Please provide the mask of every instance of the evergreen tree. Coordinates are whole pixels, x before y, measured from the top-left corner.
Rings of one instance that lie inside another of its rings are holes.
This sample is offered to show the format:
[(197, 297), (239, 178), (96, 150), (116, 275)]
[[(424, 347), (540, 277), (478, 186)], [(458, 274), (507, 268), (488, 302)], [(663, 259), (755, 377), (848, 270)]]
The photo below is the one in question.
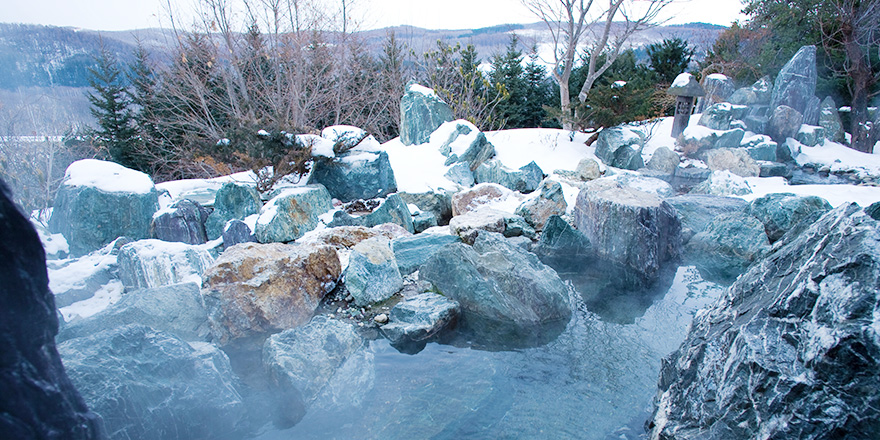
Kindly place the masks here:
[(518, 37), (514, 34), (511, 38), (506, 51), (503, 55), (498, 55), (493, 58), (492, 69), (490, 75), (490, 81), (500, 99), (495, 111), (498, 119), (506, 121), (505, 126), (509, 128), (517, 128), (524, 127), (526, 90), (526, 83), (522, 66), (523, 54), (518, 48), (519, 42)]
[(650, 44), (647, 48), (647, 53), (650, 60), (651, 69), (658, 75), (661, 82), (667, 84), (671, 84), (678, 75), (685, 72), (695, 52), (684, 39), (677, 38), (666, 39), (659, 43)]
[(99, 55), (95, 61), (97, 66), (89, 69), (90, 74), (89, 83), (95, 92), (87, 92), (87, 97), (91, 104), (90, 111), (97, 121), (98, 127), (94, 132), (97, 142), (108, 151), (110, 158), (123, 166), (137, 168), (139, 164), (136, 158), (141, 142), (135, 127), (135, 121), (130, 107), (131, 103), (124, 84), (122, 75), (115, 56), (107, 48), (102, 48)]
[(553, 95), (553, 91), (545, 67), (538, 62), (537, 47), (533, 47), (529, 59), (529, 63), (525, 66), (524, 77), (526, 91), (522, 114), (522, 127), (550, 127), (545, 106), (551, 105)]

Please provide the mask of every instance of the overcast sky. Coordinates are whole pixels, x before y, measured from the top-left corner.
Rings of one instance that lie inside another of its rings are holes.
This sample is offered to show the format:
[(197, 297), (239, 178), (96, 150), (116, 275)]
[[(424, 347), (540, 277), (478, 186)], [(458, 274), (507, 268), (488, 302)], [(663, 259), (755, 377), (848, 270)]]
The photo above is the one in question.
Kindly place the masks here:
[[(528, 23), (538, 21), (516, 0), (357, 0), (355, 14), (364, 18), (362, 29), (378, 28), (403, 24), (432, 29), (469, 29), (509, 23)], [(164, 5), (167, 0), (0, 0), (0, 22), (13, 22), (78, 27), (96, 30), (125, 30), (159, 26), (167, 22)], [(664, 11), (671, 24), (698, 22), (728, 25), (737, 18), (742, 18), (739, 13), (742, 8), (742, 0), (677, 0)], [(170, 0), (185, 5), (193, 0)]]

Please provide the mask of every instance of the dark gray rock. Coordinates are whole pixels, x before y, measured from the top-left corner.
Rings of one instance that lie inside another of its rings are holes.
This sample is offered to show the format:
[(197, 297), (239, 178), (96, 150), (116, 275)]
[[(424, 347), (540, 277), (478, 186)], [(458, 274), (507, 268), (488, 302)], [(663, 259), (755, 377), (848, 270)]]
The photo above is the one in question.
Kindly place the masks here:
[(567, 287), (554, 271), (540, 262), (536, 256), (509, 243), (499, 234), (479, 232), (473, 247), (458, 243), (446, 245), (426, 262), (420, 271), (420, 279), (431, 282), (439, 293), (459, 303), (461, 307), (461, 328), (473, 334), (475, 343), (488, 346), (517, 347), (545, 343), (556, 338), (571, 317)]
[(771, 242), (777, 241), (790, 229), (813, 212), (826, 212), (832, 209), (831, 205), (824, 199), (816, 196), (802, 196), (789, 193), (772, 193), (751, 202), (746, 210), (747, 213), (757, 218), (764, 224), (767, 235)]
[(379, 206), (369, 213), (358, 217), (353, 216), (343, 211), (335, 211), (333, 219), (328, 225), (329, 227), (344, 226), (357, 226), (372, 227), (387, 223), (393, 223), (402, 227), (411, 233), (414, 232), (412, 215), (403, 199), (397, 194), (392, 194), (382, 201)]
[(209, 240), (213, 240), (222, 236), (223, 228), (230, 219), (243, 220), (250, 215), (259, 214), (262, 204), (259, 193), (254, 186), (230, 182), (223, 185), (216, 193), (213, 206), (214, 210), (209, 216), (205, 226)]
[(751, 86), (751, 90), (756, 94), (757, 100), (756, 104), (761, 105), (770, 105), (772, 99), (773, 89), (774, 85), (769, 76), (764, 76), (758, 80)]
[(439, 225), (446, 225), (452, 216), (452, 211), (451, 194), (445, 191), (441, 190), (437, 192), (411, 193), (403, 192), (398, 193), (405, 203), (416, 205), (420, 210), (430, 212), (434, 214), (437, 220)]
[(91, 408), (103, 417), (105, 428), (110, 438), (169, 439), (215, 438), (222, 439), (235, 439), (243, 436), (246, 409), (238, 390), (238, 380), (231, 368), (228, 357), (216, 347), (207, 343), (195, 343), (196, 348), (172, 335), (141, 325), (129, 325), (62, 342), (58, 347), (71, 378)]
[(355, 304), (359, 306), (364, 306), (386, 300), (403, 288), (403, 281), (394, 253), (391, 249), (391, 241), (384, 237), (375, 237), (360, 242), (353, 247), (348, 266), (343, 274), (347, 291), (353, 296)]
[(19, 212), (5, 183), (0, 179), (0, 261), (0, 278), (3, 282), (0, 288), (0, 390), (0, 436), (11, 439), (102, 439), (100, 418), (89, 409), (65, 372), (55, 344), (59, 323), (53, 296), (48, 287), (48, 279), (44, 250), (37, 233), (26, 218)]
[(791, 168), (787, 165), (782, 163), (772, 162), (766, 163), (760, 163), (761, 169), (759, 177), (783, 177), (790, 180), (793, 174)]
[(688, 336), (678, 351), (662, 362), (656, 410), (648, 426), (651, 438), (716, 440), (737, 438), (800, 439), (868, 439), (880, 432), (880, 343), (874, 329), (878, 328), (877, 291), (880, 281), (880, 236), (878, 224), (854, 204), (833, 209), (799, 235), (788, 237), (738, 279), (717, 302), (697, 314)]
[(435, 91), (411, 82), (407, 87), (400, 104), (400, 132), (401, 142), (405, 145), (416, 145), (428, 142), (432, 133), (445, 122), (452, 121), (454, 117), (450, 107), (436, 95)]
[(282, 427), (289, 427), (298, 422), (348, 358), (352, 357), (363, 346), (363, 341), (352, 325), (330, 318), (325, 315), (318, 315), (304, 326), (274, 334), (267, 339), (263, 347), (262, 360), (271, 382), (277, 387), (275, 393), (279, 394), (282, 404), (278, 410), (281, 412), (276, 423)]
[(257, 241), (256, 237), (247, 224), (240, 220), (230, 220), (225, 226), (222, 234), (224, 249), (225, 249), (240, 243), (255, 242)]
[(334, 158), (316, 158), (308, 182), (310, 184), (321, 184), (325, 187), (332, 197), (344, 202), (348, 202), (359, 199), (368, 199), (384, 197), (397, 191), (397, 185), (387, 152), (381, 151), (376, 153), (370, 152), (353, 151)]
[(813, 96), (808, 102), (804, 112), (804, 123), (810, 125), (817, 125), (821, 114), (821, 100), (817, 97)]
[(621, 186), (615, 182), (605, 182), (598, 180), (586, 184), (578, 196), (574, 211), (574, 226), (588, 237), (599, 257), (633, 270), (643, 285), (650, 285), (659, 279), (661, 266), (680, 258), (681, 226), (674, 208), (655, 195)]
[(705, 230), (694, 235), (688, 242), (685, 248), (685, 260), (695, 265), (705, 279), (726, 284), (731, 283), (754, 262), (770, 250), (770, 244), (764, 231), (763, 224), (755, 218), (742, 212), (733, 212), (718, 215), (707, 226)]
[(473, 186), (475, 183), (475, 176), (473, 171), (471, 171), (470, 166), (466, 163), (456, 163), (448, 169), (444, 176), (452, 182), (466, 188)]
[(187, 282), (200, 282), (202, 273), (214, 263), (214, 258), (204, 247), (174, 242), (167, 242), (151, 239), (137, 241), (124, 245), (119, 251), (117, 258), (120, 278), (127, 289), (143, 289), (152, 288)]
[(826, 132), (826, 138), (834, 142), (842, 143), (845, 140), (843, 127), (838, 110), (838, 108), (833, 98), (829, 96), (820, 104), (820, 114), (818, 124), (824, 128)]
[(867, 215), (876, 220), (880, 220), (880, 202), (875, 202), (864, 209)]
[(668, 148), (664, 146), (656, 149), (651, 158), (646, 165), (647, 168), (669, 174), (674, 173), (681, 161), (681, 159), (679, 155)]
[(207, 240), (205, 225), (209, 214), (207, 210), (196, 202), (187, 199), (183, 199), (173, 204), (168, 211), (160, 211), (153, 218), (151, 226), (152, 236), (162, 241), (180, 242), (191, 244), (204, 244)]
[(681, 223), (683, 240), (685, 244), (693, 235), (704, 231), (714, 218), (724, 214), (741, 213), (746, 209), (748, 203), (739, 198), (723, 197), (712, 195), (687, 194), (665, 199), (665, 201), (675, 208)]
[(448, 244), (461, 242), (460, 237), (454, 235), (436, 234), (419, 234), (395, 239), (390, 243), (399, 269), (402, 275), (409, 275), (417, 270), (436, 252), (441, 248)]
[(506, 167), (498, 160), (492, 160), (483, 163), (475, 170), (474, 175), (476, 183), (496, 183), (514, 191), (518, 191), (524, 193), (529, 193), (535, 191), (540, 184), (544, 176), (543, 172), (537, 164), (533, 161), (517, 170), (512, 170)]
[(620, 126), (603, 129), (600, 133), (596, 141), (596, 146), (595, 155), (607, 165), (619, 168), (634, 170), (644, 168), (644, 164), (641, 154), (644, 144), (644, 138), (640, 133), (625, 127)]
[(257, 220), (254, 233), (259, 243), (287, 242), (295, 240), (317, 227), (320, 222), (319, 216), (333, 209), (331, 197), (324, 185), (308, 185), (308, 186), (289, 189), (274, 197), (263, 207)]
[(210, 328), (207, 315), (198, 283), (185, 283), (150, 289), (144, 289), (128, 292), (106, 309), (92, 316), (71, 321), (60, 331), (56, 340), (60, 342), (79, 337), (87, 337), (102, 331), (118, 328), (134, 323), (148, 326), (154, 329), (166, 332), (186, 341), (211, 341)]
[(730, 129), (730, 124), (732, 117), (732, 105), (727, 102), (719, 102), (705, 109), (700, 118), (698, 124), (716, 130), (726, 130)]
[(803, 116), (810, 103), (815, 97), (815, 92), (817, 81), (816, 46), (803, 46), (798, 51), (783, 67), (775, 79), (770, 107), (774, 109), (780, 106), (788, 106)]
[(783, 144), (787, 138), (794, 138), (797, 134), (803, 122), (803, 115), (793, 108), (785, 105), (781, 105), (776, 107), (768, 123), (766, 131), (771, 138), (779, 144)]
[(732, 94), (728, 98), (728, 102), (735, 105), (753, 105), (758, 103), (758, 96), (755, 92), (751, 87), (744, 87), (739, 89), (738, 89)]
[(52, 217), (49, 222), (50, 232), (63, 234), (69, 245), (70, 253), (74, 256), (80, 256), (90, 253), (123, 236), (133, 239), (145, 239), (150, 237), (150, 225), (153, 215), (158, 209), (158, 193), (154, 188), (146, 193), (123, 192), (106, 192), (94, 186), (70, 186), (62, 183), (56, 196)]
[(403, 346), (422, 343), (436, 337), (443, 331), (454, 327), (458, 318), (460, 307), (458, 302), (446, 298), (440, 295), (428, 292), (413, 296), (405, 299), (393, 307), (389, 315), (390, 322), (380, 328), (382, 332), (394, 346)]

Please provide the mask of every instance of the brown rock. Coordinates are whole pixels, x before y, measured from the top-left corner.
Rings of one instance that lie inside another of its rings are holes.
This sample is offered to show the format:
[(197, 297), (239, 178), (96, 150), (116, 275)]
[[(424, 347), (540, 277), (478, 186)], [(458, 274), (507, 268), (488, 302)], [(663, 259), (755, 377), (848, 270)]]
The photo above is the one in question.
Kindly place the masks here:
[(500, 185), (492, 183), (482, 183), (469, 189), (457, 193), (452, 196), (452, 208), (453, 216), (458, 216), (477, 209), (491, 202), (505, 199), (511, 195), (512, 191)]
[(734, 149), (723, 148), (719, 149), (706, 151), (706, 163), (709, 168), (714, 171), (728, 171), (742, 177), (757, 177), (760, 173), (760, 166), (748, 153), (746, 149)]
[(389, 223), (376, 226), (372, 228), (361, 226), (342, 226), (325, 229), (311, 233), (301, 239), (299, 243), (305, 243), (317, 245), (327, 245), (332, 246), (338, 250), (350, 249), (359, 243), (365, 240), (376, 237), (381, 236), (391, 240), (404, 236), (413, 235), (398, 225)]
[(297, 327), (308, 322), (323, 297), (336, 286), (342, 271), (339, 259), (333, 246), (243, 243), (227, 249), (204, 274), (202, 292), (209, 317), (215, 342), (221, 344), (227, 344), (236, 339)]

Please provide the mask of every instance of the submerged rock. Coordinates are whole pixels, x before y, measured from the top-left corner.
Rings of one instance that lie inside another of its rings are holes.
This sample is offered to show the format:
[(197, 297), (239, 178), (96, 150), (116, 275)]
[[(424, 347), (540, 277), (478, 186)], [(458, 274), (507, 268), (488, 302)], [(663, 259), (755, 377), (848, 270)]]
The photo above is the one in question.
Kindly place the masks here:
[(686, 194), (666, 199), (664, 200), (675, 208), (682, 226), (682, 238), (685, 243), (694, 235), (704, 231), (715, 218), (723, 214), (739, 213), (745, 210), (748, 203), (739, 198), (697, 194)]
[(233, 182), (227, 182), (217, 192), (214, 199), (213, 211), (209, 216), (206, 223), (206, 229), (209, 240), (213, 240), (221, 236), (225, 225), (230, 220), (243, 220), (248, 216), (260, 213), (262, 205), (259, 193), (253, 185), (241, 184)]
[(708, 224), (705, 230), (698, 233), (689, 240), (685, 249), (686, 261), (696, 265), (703, 277), (708, 280), (716, 280), (722, 283), (730, 283), (746, 270), (752, 263), (760, 258), (770, 250), (770, 243), (764, 231), (763, 224), (755, 218), (742, 212), (733, 212), (719, 215)]
[(574, 212), (574, 223), (577, 229), (590, 239), (598, 256), (633, 270), (642, 285), (646, 286), (654, 283), (660, 275), (661, 265), (677, 260), (680, 256), (681, 226), (674, 208), (655, 195), (621, 186), (617, 182), (598, 180), (586, 184), (578, 196)]
[(539, 261), (535, 255), (507, 242), (500, 234), (479, 232), (473, 247), (457, 243), (447, 245), (433, 255), (420, 270), (420, 279), (431, 282), (439, 293), (461, 304), (462, 327), (474, 335), (477, 344), (491, 346), (525, 346), (547, 342), (555, 338), (565, 326), (571, 315), (568, 298), (568, 288), (553, 270)]
[(345, 287), (353, 297), (356, 305), (363, 306), (386, 300), (403, 288), (403, 280), (396, 261), (394, 253), (391, 249), (391, 242), (385, 237), (376, 237), (362, 241), (353, 247), (348, 266), (345, 270)]
[(283, 427), (292, 426), (302, 418), (306, 410), (314, 401), (349, 357), (353, 356), (364, 343), (352, 325), (321, 315), (315, 317), (306, 325), (299, 328), (289, 329), (271, 336), (264, 343), (262, 356), (263, 364), (273, 383), (278, 387), (277, 391), (283, 403), (279, 409), (277, 424)]
[(168, 242), (152, 239), (138, 241), (126, 244), (120, 250), (117, 258), (120, 278), (127, 289), (147, 289), (187, 282), (194, 282), (199, 283), (204, 272), (215, 260), (204, 247), (175, 242)]
[(11, 439), (57, 439), (86, 440), (103, 438), (99, 417), (89, 409), (65, 371), (54, 342), (59, 323), (53, 296), (49, 290), (44, 249), (37, 234), (30, 222), (19, 212), (5, 183), (0, 179), (0, 261), (0, 281), (0, 370), (0, 436)]
[(243, 437), (246, 409), (238, 390), (238, 379), (232, 371), (228, 357), (213, 345), (205, 343), (191, 345), (169, 334), (141, 325), (129, 325), (62, 342), (58, 347), (71, 378), (91, 408), (102, 416), (107, 433), (110, 438), (126, 439), (130, 438), (163, 440), (203, 438), (234, 439)]
[(880, 431), (880, 341), (875, 330), (880, 327), (877, 292), (880, 280), (880, 227), (853, 203), (833, 209), (799, 235), (790, 235), (737, 280), (717, 302), (697, 314), (684, 344), (663, 363), (655, 412), (649, 425), (652, 439), (795, 438), (799, 439), (872, 438)]
[(246, 243), (237, 245), (223, 252), (203, 276), (202, 292), (210, 321), (215, 343), (226, 344), (240, 338), (255, 336), (301, 325), (310, 319), (324, 296), (335, 287), (342, 271), (336, 251), (332, 247), (300, 245)]
[(88, 159), (75, 162), (69, 166), (56, 196), (53, 212), (49, 222), (50, 232), (63, 234), (67, 241), (72, 255), (81, 256), (98, 249), (122, 236), (135, 240), (149, 238), (151, 219), (158, 209), (158, 193), (149, 176), (114, 163)]
[(460, 307), (457, 302), (431, 292), (413, 296), (405, 299), (393, 307), (390, 313), (390, 323), (381, 327), (381, 331), (392, 344), (398, 346), (423, 342), (435, 337), (443, 331), (454, 326), (458, 317)]
[(816, 196), (802, 196), (789, 193), (773, 193), (752, 201), (747, 208), (746, 212), (760, 220), (764, 225), (766, 233), (772, 243), (777, 241), (789, 230), (814, 212), (826, 212), (832, 209), (831, 205), (824, 199)]

